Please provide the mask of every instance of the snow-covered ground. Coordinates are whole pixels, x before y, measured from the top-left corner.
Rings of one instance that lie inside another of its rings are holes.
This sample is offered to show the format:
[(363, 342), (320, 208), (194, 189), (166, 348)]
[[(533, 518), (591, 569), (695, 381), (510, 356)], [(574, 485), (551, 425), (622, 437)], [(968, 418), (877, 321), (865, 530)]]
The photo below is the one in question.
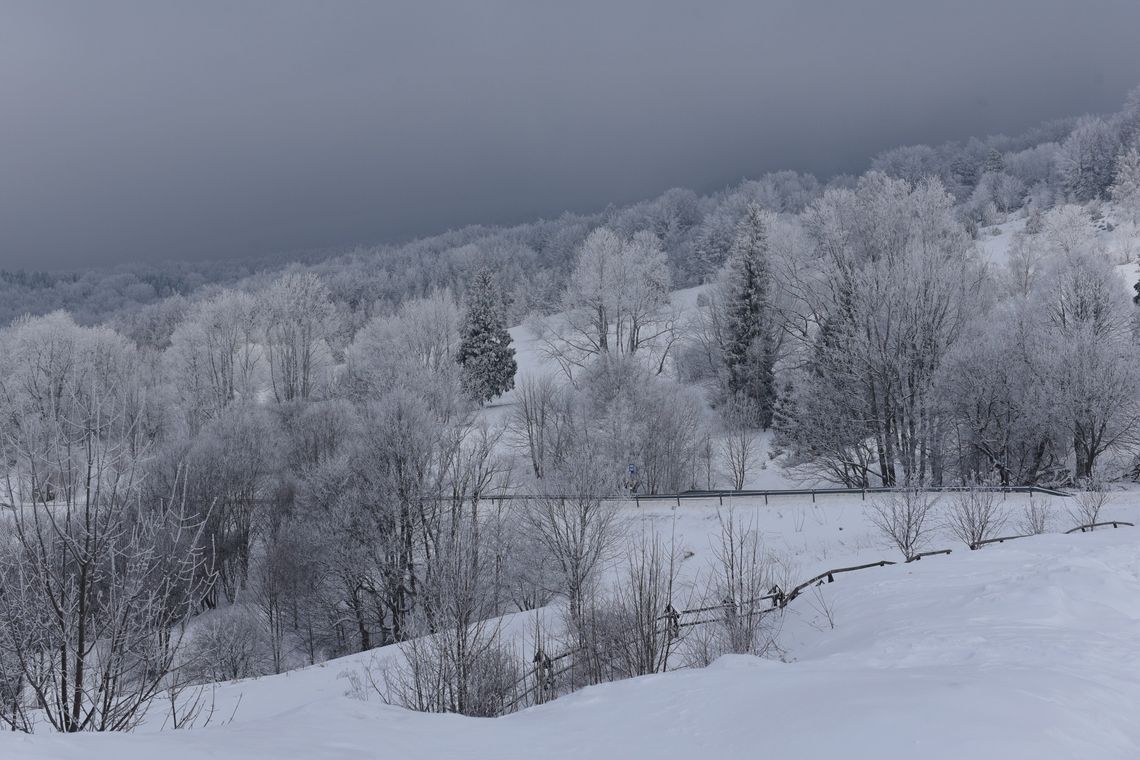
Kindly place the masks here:
[[(277, 676), (219, 685), (214, 692), (214, 725), (189, 731), (162, 731), (161, 704), (140, 732), (127, 736), (0, 735), (0, 758), (55, 759), (215, 758), (473, 758), (691, 758), (698, 753), (717, 757), (978, 758), (1140, 758), (1140, 657), (1140, 527), (1086, 534), (1046, 535), (969, 551), (940, 531), (931, 545), (956, 546), (953, 555), (848, 574), (791, 604), (780, 625), (779, 658), (726, 657), (707, 669), (680, 671), (595, 687), (508, 717), (492, 719), (416, 714), (352, 694), (350, 675), (390, 653), (381, 649)], [(894, 557), (870, 528), (858, 496), (738, 502), (735, 515), (759, 528), (772, 555), (789, 558), (796, 580), (840, 564)], [(717, 533), (717, 504), (713, 501), (624, 508), (629, 530), (651, 529), (676, 539), (677, 547), (690, 554), (681, 575), (694, 587), (712, 555), (710, 543)], [(1118, 493), (1108, 516), (1138, 521), (1140, 492)], [(1013, 520), (1024, 505), (1025, 496), (1011, 496), (1004, 502)], [(1057, 499), (1054, 526), (1061, 530), (1071, 523)], [(518, 614), (507, 626), (523, 631), (527, 616)]]
[(1140, 758), (1140, 656), (1140, 528), (1071, 535), (1047, 535), (921, 562), (854, 573), (789, 606), (780, 640), (784, 661), (726, 657), (707, 669), (675, 672), (592, 688), (499, 720), (418, 714), (348, 696), (344, 674), (360, 657), (218, 689), (222, 712), (238, 692), (243, 698), (231, 724), (190, 731), (110, 736), (0, 735), (0, 757), (25, 759), (270, 758), (282, 760), (328, 758), (611, 758), (773, 757), (778, 758)]

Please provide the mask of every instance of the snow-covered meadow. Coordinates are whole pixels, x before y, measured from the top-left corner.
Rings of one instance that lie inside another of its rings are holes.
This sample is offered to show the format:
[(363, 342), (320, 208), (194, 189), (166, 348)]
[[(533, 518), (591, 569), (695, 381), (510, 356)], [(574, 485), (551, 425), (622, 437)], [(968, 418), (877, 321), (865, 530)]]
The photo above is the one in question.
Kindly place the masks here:
[[(1140, 728), (1133, 717), (1140, 695), (1140, 530), (1124, 527), (1081, 534), (1048, 534), (970, 551), (958, 545), (952, 555), (847, 574), (788, 605), (780, 623), (777, 654), (766, 659), (728, 655), (705, 669), (684, 670), (596, 686), (505, 718), (483, 719), (412, 713), (355, 692), (351, 677), (384, 651), (355, 655), (285, 674), (216, 686), (214, 725), (201, 729), (161, 732), (157, 714), (134, 736), (0, 735), (0, 756), (34, 760), (85, 758), (270, 758), (284, 760), (384, 757), (437, 758), (690, 758), (694, 755), (869, 758), (1133, 758), (1140, 752)], [(892, 556), (866, 525), (859, 501), (823, 496), (814, 504), (738, 505), (737, 514), (751, 514), (774, 552), (795, 551), (806, 573), (845, 563)], [(627, 515), (635, 523), (673, 530), (699, 564), (717, 523), (714, 505), (648, 506)], [(1136, 518), (1140, 501), (1135, 494), (1118, 494), (1110, 515), (1118, 519)]]

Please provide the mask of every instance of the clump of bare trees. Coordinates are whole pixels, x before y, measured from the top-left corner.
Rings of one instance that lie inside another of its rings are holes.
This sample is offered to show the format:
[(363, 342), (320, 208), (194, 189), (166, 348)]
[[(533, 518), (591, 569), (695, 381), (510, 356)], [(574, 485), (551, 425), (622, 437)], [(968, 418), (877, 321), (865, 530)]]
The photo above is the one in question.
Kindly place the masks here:
[(415, 710), (431, 712), (452, 712), (485, 717), (501, 714), (514, 694), (520, 672), (517, 659), (500, 636), (499, 603), (493, 578), (499, 558), (494, 549), (493, 517), (483, 520), (474, 512), (469, 515), (454, 514), (446, 518), (438, 549), (419, 588), (420, 601), (417, 614), (413, 621), (417, 635), (407, 640), (382, 674), (382, 695), (389, 701)]
[(596, 683), (658, 672), (666, 669), (681, 634), (669, 612), (673, 607), (679, 560), (673, 547), (665, 545), (657, 534), (640, 537), (629, 546), (628, 560), (621, 566), (619, 578), (607, 594), (602, 590), (592, 595), (588, 606), (578, 620), (570, 619), (575, 652), (572, 676), (579, 684)]
[(177, 487), (161, 498), (143, 499), (139, 484), (147, 443), (143, 430), (146, 408), (138, 380), (139, 363), (134, 349), (108, 330), (80, 328), (61, 314), (22, 322), (5, 335), (2, 355), (10, 363), (0, 375), (0, 402), (8, 422), (0, 430), (0, 441), (9, 467), (3, 485), (7, 540), (0, 547), (0, 651), (11, 706), (0, 714), (12, 727), (29, 731), (36, 719), (64, 732), (130, 730), (142, 720), (149, 705), (167, 685), (181, 645), (182, 631), (200, 599), (206, 579), (202, 521), (187, 509), (184, 490)]
[(8, 510), (13, 537), (0, 556), (0, 629), (0, 640), (10, 682), (23, 685), (3, 717), (14, 728), (29, 730), (37, 718), (64, 732), (130, 730), (142, 720), (149, 705), (168, 685), (182, 644), (182, 628), (194, 612), (202, 590), (200, 569), (205, 564), (200, 525), (187, 519), (177, 498), (160, 505), (141, 504), (133, 495), (130, 470), (120, 471), (122, 452), (96, 452), (96, 443), (87, 440), (88, 460), (72, 497), (59, 504), (25, 504)]

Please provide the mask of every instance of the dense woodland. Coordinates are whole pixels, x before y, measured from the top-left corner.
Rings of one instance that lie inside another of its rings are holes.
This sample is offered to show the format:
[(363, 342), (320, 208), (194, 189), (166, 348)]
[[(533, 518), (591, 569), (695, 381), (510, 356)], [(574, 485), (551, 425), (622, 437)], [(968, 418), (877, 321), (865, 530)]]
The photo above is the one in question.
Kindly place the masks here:
[[(451, 662), (448, 680), (466, 687), (424, 707), (480, 713), (492, 648), (479, 622), (563, 597), (579, 638), (597, 637), (591, 583), (613, 544), (611, 495), (744, 487), (763, 458), (805, 481), (867, 486), (1080, 484), (1135, 474), (1140, 400), (1136, 310), (1120, 267), (1136, 254), (1105, 240), (1140, 241), (1140, 93), (1137, 89), (1119, 113), (1047, 124), (1024, 135), (891, 150), (875, 158), (867, 174), (828, 180), (782, 171), (706, 197), (679, 188), (634, 206), (508, 228), (467, 228), (415, 242), (291, 263), (173, 265), (76, 274), (0, 273), (0, 438), (5, 459), (0, 589), (0, 717), (19, 729), (35, 718), (63, 731), (130, 729), (154, 697), (175, 686), (272, 672), (431, 633), (414, 663)], [(543, 371), (518, 369), (507, 328), (523, 322), (544, 349)], [(1005, 263), (987, 260), (980, 247), (993, 224), (1023, 219)], [(663, 549), (643, 545), (640, 590), (660, 592)], [(674, 290), (703, 284), (696, 308), (677, 304)], [(761, 585), (728, 561), (724, 582)], [(484, 408), (509, 391), (512, 403), (498, 416)], [(728, 528), (725, 548), (755, 552)], [(507, 503), (486, 498), (503, 492), (529, 497)]]

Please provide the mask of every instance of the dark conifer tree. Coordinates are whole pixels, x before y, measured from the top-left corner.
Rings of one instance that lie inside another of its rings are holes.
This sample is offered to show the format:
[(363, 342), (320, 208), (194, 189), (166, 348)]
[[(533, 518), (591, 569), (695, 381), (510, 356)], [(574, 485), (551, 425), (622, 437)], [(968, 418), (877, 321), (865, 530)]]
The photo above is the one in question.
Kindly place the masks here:
[(513, 388), (517, 365), (511, 339), (505, 323), (505, 303), (492, 274), (482, 269), (475, 277), (467, 291), (467, 309), (457, 356), (458, 362), (462, 365), (464, 387), (471, 398), (483, 404)]
[(725, 389), (729, 396), (740, 395), (753, 401), (758, 414), (757, 423), (766, 429), (771, 422), (776, 396), (773, 368), (775, 357), (769, 294), (770, 280), (767, 233), (763, 210), (758, 205), (750, 204), (737, 228), (727, 264), (724, 307), (725, 335), (724, 339)]

